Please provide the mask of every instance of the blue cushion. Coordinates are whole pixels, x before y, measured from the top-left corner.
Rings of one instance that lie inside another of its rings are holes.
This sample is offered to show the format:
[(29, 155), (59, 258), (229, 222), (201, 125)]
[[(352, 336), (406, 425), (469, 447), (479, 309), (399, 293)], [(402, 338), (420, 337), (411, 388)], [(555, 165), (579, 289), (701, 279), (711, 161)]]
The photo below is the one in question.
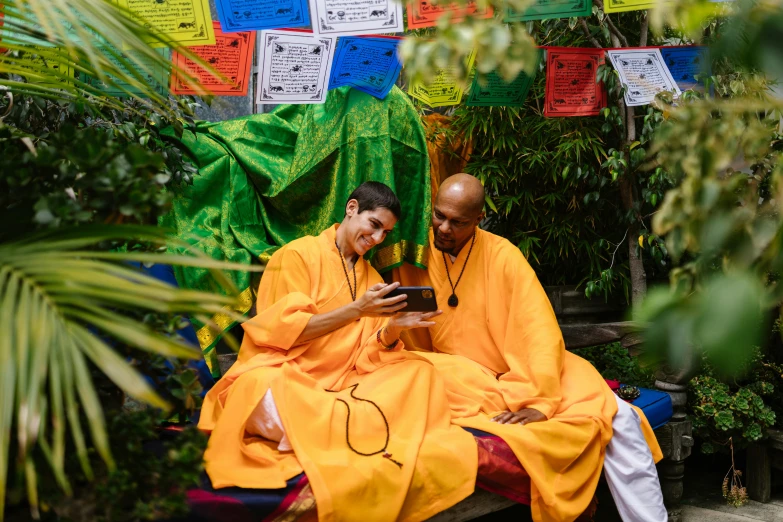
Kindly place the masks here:
[(666, 424), (671, 418), (673, 414), (673, 407), (670, 395), (664, 392), (643, 388), (639, 388), (641, 395), (630, 403), (642, 410), (653, 429), (656, 429)]

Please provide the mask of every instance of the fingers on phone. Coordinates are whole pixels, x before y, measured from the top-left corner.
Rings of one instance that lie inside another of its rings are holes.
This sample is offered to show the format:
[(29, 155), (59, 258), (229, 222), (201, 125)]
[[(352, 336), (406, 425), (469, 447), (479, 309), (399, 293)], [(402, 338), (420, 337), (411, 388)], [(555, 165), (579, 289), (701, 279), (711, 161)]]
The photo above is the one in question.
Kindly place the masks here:
[(390, 303), (398, 303), (407, 299), (407, 295), (405, 294), (400, 294), (400, 295), (384, 299)]
[(385, 286), (382, 282), (378, 284), (382, 286), (379, 289), (379, 293), (382, 297), (386, 295), (393, 290), (400, 286), (400, 282), (394, 282)]

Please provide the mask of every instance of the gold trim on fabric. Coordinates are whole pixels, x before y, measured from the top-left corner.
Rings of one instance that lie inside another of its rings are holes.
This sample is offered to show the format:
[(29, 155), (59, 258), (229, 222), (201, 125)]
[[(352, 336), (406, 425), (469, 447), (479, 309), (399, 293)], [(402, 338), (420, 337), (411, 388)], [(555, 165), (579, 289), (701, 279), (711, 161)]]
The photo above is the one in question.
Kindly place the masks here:
[(304, 520), (317, 520), (314, 514), (316, 506), (316, 501), (309, 482), (303, 488), (297, 497), (287, 509), (284, 513), (274, 519), (274, 522), (300, 522)]
[(405, 240), (399, 242), (378, 250), (373, 258), (373, 266), (380, 272), (387, 268), (400, 265), (404, 260), (419, 266), (426, 266), (428, 251), (428, 246), (418, 244)]
[[(213, 332), (208, 324), (199, 329), (196, 334), (202, 350), (206, 352), (216, 341), (219, 335), (237, 321), (225, 313), (217, 313), (210, 320), (220, 328), (218, 333)], [(250, 310), (253, 302), (252, 289), (249, 287), (238, 295), (238, 304), (232, 307), (228, 305), (223, 308), (226, 310), (232, 310), (237, 313), (244, 314)], [(210, 358), (206, 358), (208, 366), (210, 362)]]

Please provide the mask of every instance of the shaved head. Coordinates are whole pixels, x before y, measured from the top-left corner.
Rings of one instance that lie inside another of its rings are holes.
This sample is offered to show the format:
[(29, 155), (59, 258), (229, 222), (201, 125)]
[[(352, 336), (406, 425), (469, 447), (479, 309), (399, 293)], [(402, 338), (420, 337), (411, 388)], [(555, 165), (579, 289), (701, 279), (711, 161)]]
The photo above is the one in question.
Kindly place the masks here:
[(483, 209), (485, 196), (483, 186), (478, 179), (468, 174), (460, 173), (449, 177), (441, 184), (434, 204), (432, 222), (433, 229), (434, 245), (437, 249), (455, 256), (473, 236), (476, 228), (484, 216)]
[(447, 178), (441, 185), (438, 191), (436, 202), (442, 198), (451, 200), (457, 204), (460, 210), (464, 210), (470, 214), (479, 214), (483, 209), (485, 198), (484, 188), (480, 181), (475, 177), (465, 173), (458, 173)]

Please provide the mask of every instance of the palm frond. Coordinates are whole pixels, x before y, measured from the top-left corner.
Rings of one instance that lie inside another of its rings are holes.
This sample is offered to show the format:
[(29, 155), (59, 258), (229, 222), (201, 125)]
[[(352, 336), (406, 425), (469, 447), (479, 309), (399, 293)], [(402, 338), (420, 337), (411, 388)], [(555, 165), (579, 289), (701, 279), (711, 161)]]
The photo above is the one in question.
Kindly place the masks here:
[(70, 486), (64, 469), (66, 438), (69, 432), (85, 475), (91, 477), (84, 426), (88, 428), (92, 444), (109, 468), (113, 466), (102, 407), (90, 375), (90, 364), (94, 365), (128, 395), (164, 410), (168, 406), (151, 386), (111, 344), (119, 341), (130, 347), (171, 357), (196, 359), (201, 356), (200, 350), (157, 332), (130, 317), (127, 312), (155, 312), (199, 316), (212, 314), (235, 302), (236, 289), (224, 287), (228, 295), (178, 289), (134, 269), (128, 262), (138, 260), (168, 264), (190, 264), (210, 269), (216, 273), (225, 268), (250, 270), (248, 266), (224, 264), (206, 257), (147, 253), (90, 251), (90, 246), (115, 239), (161, 241), (166, 232), (154, 228), (96, 226), (39, 235), (22, 241), (0, 245), (0, 331), (5, 332), (0, 337), (0, 521), (3, 515), (11, 441), (18, 445), (16, 453), (26, 480), (28, 498), (35, 514), (37, 499), (37, 477), (33, 457), (35, 449), (40, 448), (63, 492), (70, 493)]
[(0, 87), (5, 87), (15, 93), (37, 96), (55, 100), (86, 98), (93, 104), (119, 109), (123, 107), (121, 99), (105, 95), (101, 85), (140, 101), (146, 107), (162, 115), (172, 116), (168, 95), (168, 85), (160, 86), (152, 85), (149, 79), (160, 69), (177, 71), (187, 83), (192, 76), (174, 66), (158, 48), (168, 47), (187, 57), (219, 77), (214, 68), (187, 49), (156, 30), (143, 24), (114, 0), (0, 0), (0, 11), (4, 12), (4, 21), (0, 30), (0, 65)]

